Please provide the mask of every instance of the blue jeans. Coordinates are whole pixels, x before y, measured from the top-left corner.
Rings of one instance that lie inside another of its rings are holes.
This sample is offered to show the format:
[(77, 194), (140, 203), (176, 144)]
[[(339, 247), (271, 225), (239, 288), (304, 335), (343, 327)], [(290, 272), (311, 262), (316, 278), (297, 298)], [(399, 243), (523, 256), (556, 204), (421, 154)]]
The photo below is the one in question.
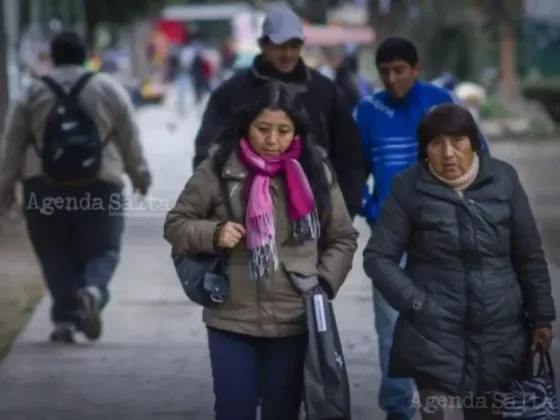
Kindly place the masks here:
[(187, 106), (187, 100), (189, 92), (191, 89), (191, 82), (190, 78), (188, 74), (181, 74), (177, 76), (174, 83), (176, 88), (177, 98), (177, 106), (180, 112), (185, 111)]
[(88, 186), (59, 187), (47, 184), (42, 178), (37, 177), (24, 181), (24, 210), (29, 237), (42, 269), (44, 277), (53, 300), (51, 311), (51, 318), (54, 323), (72, 323), (79, 326), (82, 316), (77, 297), (80, 289), (95, 286), (101, 294), (101, 307), (105, 306), (109, 298), (108, 285), (119, 262), (121, 239), (124, 228), (124, 216), (122, 212), (122, 187), (100, 181)]
[(305, 334), (277, 338), (255, 337), (208, 328), (208, 340), (215, 398), (215, 420), (256, 420), (257, 407), (260, 403), (262, 420), (298, 420), (302, 398), (303, 378), (303, 369), (307, 340)]
[[(394, 329), (398, 314), (385, 300), (378, 291), (373, 289), (373, 300), (376, 332), (378, 336), (379, 348), (379, 360), (382, 376), (378, 399), (378, 403), (381, 409), (388, 413), (397, 413), (405, 415), (410, 419), (414, 417), (413, 398), (413, 379), (389, 378), (388, 375), (389, 361)], [(401, 266), (406, 265), (406, 255), (401, 261)]]

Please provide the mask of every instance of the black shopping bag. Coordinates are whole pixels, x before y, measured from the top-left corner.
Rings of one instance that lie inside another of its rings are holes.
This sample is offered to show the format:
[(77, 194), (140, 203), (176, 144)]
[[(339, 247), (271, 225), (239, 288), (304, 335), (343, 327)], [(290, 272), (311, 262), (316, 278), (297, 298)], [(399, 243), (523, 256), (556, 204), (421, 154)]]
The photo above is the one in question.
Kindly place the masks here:
[[(527, 370), (527, 376), (525, 379), (512, 381), (506, 390), (495, 397), (494, 406), (494, 410), (498, 413), (505, 419), (509, 418), (523, 420), (560, 420), (560, 412), (556, 393), (554, 372), (551, 357), (548, 353), (539, 348), (536, 352), (531, 354), (531, 359), (528, 363)], [(534, 374), (534, 361), (538, 359), (537, 370)]]
[(305, 294), (305, 306), (308, 335), (308, 344), (304, 367), (304, 402), (307, 420), (351, 420), (351, 412), (350, 390), (346, 367), (332, 303), (328, 299), (326, 294), (319, 286)]

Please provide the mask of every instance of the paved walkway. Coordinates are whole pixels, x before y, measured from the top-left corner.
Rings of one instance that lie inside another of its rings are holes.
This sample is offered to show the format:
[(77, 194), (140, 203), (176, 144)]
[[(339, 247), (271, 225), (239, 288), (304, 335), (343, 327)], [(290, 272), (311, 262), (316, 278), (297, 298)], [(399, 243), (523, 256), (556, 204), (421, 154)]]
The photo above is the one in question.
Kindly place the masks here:
[[(122, 262), (113, 283), (113, 300), (105, 315), (106, 327), (103, 339), (96, 344), (82, 343), (75, 347), (57, 346), (45, 342), (50, 330), (47, 298), (40, 304), (27, 328), (18, 339), (12, 351), (0, 366), (0, 420), (110, 420), (131, 419), (138, 420), (177, 419), (208, 420), (212, 418), (212, 392), (204, 328), (200, 318), (200, 309), (187, 301), (178, 285), (169, 257), (169, 248), (162, 238), (162, 225), (166, 202), (173, 202), (188, 175), (193, 150), (184, 132), (197, 129), (188, 122), (175, 134), (166, 133), (164, 126), (167, 116), (152, 110), (142, 118), (146, 148), (155, 173), (156, 183), (153, 194), (159, 198), (148, 213), (146, 206), (129, 217)], [(357, 252), (355, 267), (336, 302), (337, 314), (342, 334), (352, 387), (355, 420), (380, 420), (384, 417), (377, 407), (376, 396), (379, 379), (376, 338), (374, 334), (370, 286), (361, 273), (361, 252)], [(367, 237), (367, 230), (362, 222), (358, 222), (362, 245)], [(555, 280), (560, 277), (555, 271)]]

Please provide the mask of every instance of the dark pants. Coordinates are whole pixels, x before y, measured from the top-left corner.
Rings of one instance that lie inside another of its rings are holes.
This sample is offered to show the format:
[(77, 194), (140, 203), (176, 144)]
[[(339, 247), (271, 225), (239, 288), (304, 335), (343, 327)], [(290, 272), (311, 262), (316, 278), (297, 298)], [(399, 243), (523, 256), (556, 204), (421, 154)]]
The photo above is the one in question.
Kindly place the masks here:
[(200, 78), (194, 78), (193, 81), (194, 94), (195, 98), (195, 103), (197, 104), (201, 104), (202, 100), (204, 99), (204, 95), (209, 92), (210, 92), (210, 83), (208, 80)]
[(257, 338), (208, 328), (208, 337), (214, 387), (215, 401), (215, 420), (255, 420), (257, 407), (261, 399), (261, 420), (298, 420), (302, 396), (303, 371), (306, 343), (305, 334), (283, 338)]
[(82, 318), (78, 305), (77, 294), (80, 289), (90, 286), (96, 286), (101, 293), (101, 307), (105, 305), (109, 299), (108, 285), (119, 261), (121, 237), (124, 229), (124, 217), (122, 213), (122, 188), (116, 185), (99, 181), (92, 185), (85, 186), (65, 187), (48, 185), (42, 178), (34, 178), (24, 182), (24, 207), (29, 237), (41, 265), (46, 282), (53, 299), (53, 305), (51, 313), (52, 321), (56, 323), (67, 322), (78, 324)]

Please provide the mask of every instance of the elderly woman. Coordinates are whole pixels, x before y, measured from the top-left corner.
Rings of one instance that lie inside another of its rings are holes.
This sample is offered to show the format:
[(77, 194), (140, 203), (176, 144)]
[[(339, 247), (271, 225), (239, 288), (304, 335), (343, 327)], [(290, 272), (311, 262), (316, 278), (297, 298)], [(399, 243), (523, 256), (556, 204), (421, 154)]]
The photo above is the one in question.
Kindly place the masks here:
[[(526, 195), (514, 167), (481, 151), (480, 137), (471, 113), (458, 105), (446, 104), (433, 109), (426, 114), (418, 127), (419, 163), (397, 177), (364, 253), (364, 269), (378, 290), (399, 313), (390, 360), (390, 374), (394, 377), (411, 377), (416, 381), (425, 419), (441, 420), (501, 418), (492, 411), (491, 394), (522, 375), (530, 348), (540, 344), (546, 352), (551, 342), (551, 323), (556, 318), (548, 270), (534, 218)], [(406, 269), (399, 268), (399, 261), (406, 251), (408, 258)]]
[[(228, 269), (230, 282), (230, 294), (221, 305), (204, 309), (203, 318), (207, 328), (215, 397), (215, 415), (217, 420), (256, 419), (256, 408), (261, 398), (261, 419), (266, 420), (294, 420), (298, 418), (301, 401), (303, 366), (306, 344), (303, 298), (301, 293), (320, 283), (333, 298), (349, 272), (357, 245), (357, 232), (353, 226), (338, 185), (321, 151), (311, 142), (306, 114), (286, 85), (271, 81), (260, 90), (249, 108), (238, 111), (217, 140), (217, 151), (197, 168), (181, 193), (175, 207), (169, 212), (165, 224), (165, 238), (177, 250), (192, 254), (207, 253), (222, 248), (229, 249)], [(227, 181), (230, 201), (237, 221), (229, 220), (219, 187), (220, 178)]]

